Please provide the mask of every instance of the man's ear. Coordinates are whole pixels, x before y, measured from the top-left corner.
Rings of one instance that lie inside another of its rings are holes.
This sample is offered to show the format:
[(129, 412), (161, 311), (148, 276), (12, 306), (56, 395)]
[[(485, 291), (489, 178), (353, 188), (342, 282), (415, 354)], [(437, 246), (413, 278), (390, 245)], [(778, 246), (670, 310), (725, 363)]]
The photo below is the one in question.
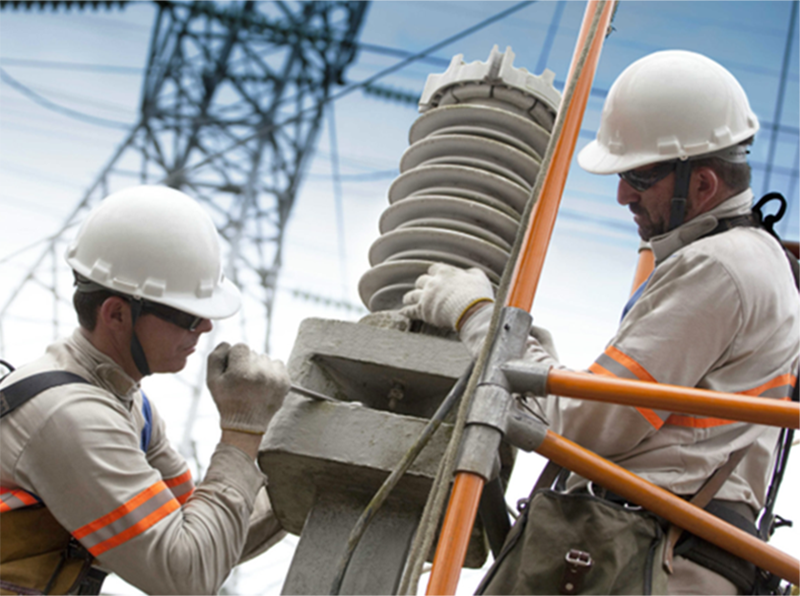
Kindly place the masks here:
[(691, 184), (691, 189), (694, 193), (692, 204), (694, 215), (706, 212), (716, 206), (721, 201), (717, 200), (722, 189), (722, 182), (718, 175), (712, 168), (704, 166), (694, 169), (692, 173)]
[(114, 330), (127, 330), (130, 326), (130, 308), (127, 301), (117, 296), (110, 296), (100, 306), (98, 312), (98, 321), (101, 321), (108, 328)]

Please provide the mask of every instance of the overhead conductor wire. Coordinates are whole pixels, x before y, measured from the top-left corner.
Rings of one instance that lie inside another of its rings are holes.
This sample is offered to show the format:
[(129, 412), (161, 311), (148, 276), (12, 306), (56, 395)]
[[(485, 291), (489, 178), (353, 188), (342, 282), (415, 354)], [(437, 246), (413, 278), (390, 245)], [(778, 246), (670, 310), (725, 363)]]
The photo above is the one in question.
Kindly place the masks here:
[(537, 0), (527, 0), (516, 4), (425, 49), (359, 82), (345, 86), (340, 92), (332, 94), (315, 105), (302, 109), (295, 115), (280, 122), (267, 125), (258, 129), (254, 133), (235, 142), (226, 148), (216, 153), (210, 154), (205, 158), (176, 172), (180, 173), (197, 169), (209, 163), (233, 149), (253, 139), (264, 135), (284, 126), (295, 122), (308, 112), (318, 109), (318, 105), (324, 105), (342, 98), (351, 93), (403, 68), (413, 62), (420, 60), (433, 52), (494, 23), (533, 3)]
[[(512, 14), (535, 2), (537, 0), (528, 0), (518, 3), (423, 50), (418, 52), (362, 81), (348, 85), (339, 92), (331, 95), (321, 101), (320, 105), (337, 100), (386, 76), (400, 70), (409, 64), (426, 58), (428, 55)], [(201, 168), (234, 149), (258, 137), (269, 133), (284, 126), (294, 123), (311, 110), (317, 109), (317, 104), (299, 111), (296, 115), (277, 123), (273, 123), (259, 128), (252, 134), (242, 138), (218, 152), (207, 155), (204, 159), (175, 171), (172, 175), (184, 173)], [(28, 250), (41, 243), (49, 241), (51, 245), (58, 240), (64, 231), (75, 224), (71, 221), (81, 210), (88, 201), (92, 193), (100, 182), (99, 178), (91, 186), (77, 206), (70, 215), (62, 228), (54, 235), (27, 246), (24, 250)], [(128, 145), (135, 134), (142, 125), (141, 121), (132, 126), (130, 134), (119, 146), (116, 152), (108, 163), (112, 164)], [(11, 297), (0, 312), (1, 317), (19, 292), (19, 288)], [(31, 269), (37, 268), (49, 249), (45, 250)], [(53, 103), (56, 108), (62, 108)], [(26, 279), (31, 278), (30, 273)]]

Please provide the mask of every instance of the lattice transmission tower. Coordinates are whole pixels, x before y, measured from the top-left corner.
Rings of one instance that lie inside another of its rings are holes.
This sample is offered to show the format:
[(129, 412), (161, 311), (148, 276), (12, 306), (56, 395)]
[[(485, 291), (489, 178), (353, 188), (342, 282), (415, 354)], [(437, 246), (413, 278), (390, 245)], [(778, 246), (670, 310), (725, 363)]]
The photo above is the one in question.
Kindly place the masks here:
[(65, 310), (70, 301), (69, 284), (63, 273), (64, 247), (90, 209), (110, 192), (135, 184), (160, 183), (185, 191), (207, 206), (224, 241), (226, 274), (262, 307), (266, 324), (265, 351), (269, 349), (270, 326), (278, 273), (281, 266), (284, 231), (300, 183), (319, 133), (326, 101), (335, 86), (343, 84), (344, 73), (355, 57), (356, 41), (369, 3), (356, 1), (277, 2), (251, 1), (222, 3), (201, 1), (193, 2), (158, 2), (142, 90), (138, 121), (55, 235), (48, 242), (0, 310), (0, 326), (16, 304), (39, 300), (51, 300), (54, 337), (65, 319), (72, 325), (74, 315)]

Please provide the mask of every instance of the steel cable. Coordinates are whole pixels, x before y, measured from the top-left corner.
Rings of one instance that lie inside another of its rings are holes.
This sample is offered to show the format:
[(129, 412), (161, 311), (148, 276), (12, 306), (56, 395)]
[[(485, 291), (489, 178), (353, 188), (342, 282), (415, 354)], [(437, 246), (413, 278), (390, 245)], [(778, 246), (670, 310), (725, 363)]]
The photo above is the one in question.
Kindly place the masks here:
[(376, 493), (359, 518), (351, 531), (345, 551), (337, 568), (337, 572), (331, 587), (330, 594), (335, 595), (339, 594), (344, 577), (355, 550), (370, 523), (391, 492), (439, 427), (447, 415), (463, 394), (468, 380), (472, 373), (475, 363), (471, 363), (454, 385), (428, 422), (415, 442), (407, 451)]

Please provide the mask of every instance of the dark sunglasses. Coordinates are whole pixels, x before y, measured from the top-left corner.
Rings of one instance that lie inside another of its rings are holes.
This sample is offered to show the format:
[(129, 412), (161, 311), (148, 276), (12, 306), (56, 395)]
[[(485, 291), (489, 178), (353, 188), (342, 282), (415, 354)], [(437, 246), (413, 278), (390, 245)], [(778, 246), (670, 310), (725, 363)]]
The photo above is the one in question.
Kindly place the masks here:
[(654, 165), (646, 170), (640, 171), (631, 170), (619, 173), (619, 177), (639, 192), (644, 192), (660, 181), (665, 178), (676, 169), (677, 161), (672, 161)]
[(147, 301), (143, 301), (142, 314), (151, 314), (161, 319), (176, 325), (181, 328), (190, 331), (194, 331), (204, 320), (204, 318), (193, 315), (171, 307), (161, 304)]

